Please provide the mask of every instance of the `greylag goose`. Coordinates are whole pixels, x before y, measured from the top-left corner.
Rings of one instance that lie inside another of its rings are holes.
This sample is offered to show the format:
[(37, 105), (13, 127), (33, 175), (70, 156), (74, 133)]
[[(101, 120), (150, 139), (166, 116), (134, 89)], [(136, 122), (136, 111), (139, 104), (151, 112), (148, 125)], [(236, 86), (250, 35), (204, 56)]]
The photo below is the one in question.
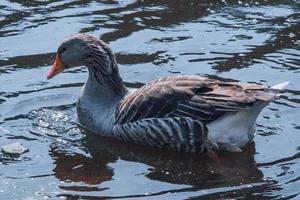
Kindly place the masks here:
[(48, 74), (47, 78), (49, 79), (66, 69), (81, 66), (87, 66), (89, 73), (88, 80), (84, 85), (77, 103), (77, 111), (79, 122), (82, 126), (98, 134), (111, 137), (129, 142), (161, 148), (190, 152), (204, 152), (211, 148), (217, 148), (237, 152), (254, 138), (255, 122), (262, 109), (271, 101), (278, 97), (280, 91), (289, 83), (287, 82), (271, 87), (256, 84), (233, 82), (226, 82), (198, 76), (171, 76), (158, 79), (131, 93), (127, 91), (120, 76), (117, 63), (114, 55), (110, 48), (102, 41), (87, 34), (76, 34), (62, 43), (58, 48), (56, 58), (53, 65)]

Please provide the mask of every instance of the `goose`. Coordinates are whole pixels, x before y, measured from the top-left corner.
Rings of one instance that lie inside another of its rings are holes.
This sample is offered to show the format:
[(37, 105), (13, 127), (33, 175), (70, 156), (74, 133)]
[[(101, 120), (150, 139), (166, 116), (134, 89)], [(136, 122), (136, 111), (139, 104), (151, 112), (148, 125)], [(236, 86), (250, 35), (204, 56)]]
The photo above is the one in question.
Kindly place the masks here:
[(65, 40), (58, 48), (55, 60), (46, 78), (50, 79), (67, 69), (80, 66), (86, 66), (89, 72), (88, 78), (82, 89), (76, 105), (78, 120), (81, 126), (97, 134), (118, 139), (127, 142), (150, 146), (157, 148), (168, 149), (187, 152), (203, 153), (209, 150), (224, 150), (234, 152), (241, 152), (243, 147), (253, 140), (255, 132), (256, 119), (264, 107), (277, 98), (289, 82), (285, 82), (271, 87), (253, 83), (247, 83), (222, 81), (200, 76), (168, 76), (155, 80), (135, 91), (130, 93), (126, 88), (119, 73), (118, 65), (114, 54), (105, 42), (88, 34), (76, 34)]

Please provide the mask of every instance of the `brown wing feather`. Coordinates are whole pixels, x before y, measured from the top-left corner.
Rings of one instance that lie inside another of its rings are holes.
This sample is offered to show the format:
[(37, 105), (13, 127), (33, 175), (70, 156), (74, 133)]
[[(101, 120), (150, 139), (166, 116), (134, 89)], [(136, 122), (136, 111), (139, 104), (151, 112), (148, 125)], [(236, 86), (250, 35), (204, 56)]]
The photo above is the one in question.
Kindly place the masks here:
[(208, 122), (214, 120), (226, 112), (232, 112), (249, 108), (257, 101), (267, 101), (271, 98), (265, 91), (266, 87), (257, 84), (253, 84), (233, 82), (224, 82), (208, 78), (193, 76), (179, 76), (175, 77), (166, 77), (156, 80), (125, 97), (116, 108), (115, 115), (116, 123), (121, 124), (132, 122), (142, 119), (149, 118), (158, 118), (167, 116), (188, 117)]

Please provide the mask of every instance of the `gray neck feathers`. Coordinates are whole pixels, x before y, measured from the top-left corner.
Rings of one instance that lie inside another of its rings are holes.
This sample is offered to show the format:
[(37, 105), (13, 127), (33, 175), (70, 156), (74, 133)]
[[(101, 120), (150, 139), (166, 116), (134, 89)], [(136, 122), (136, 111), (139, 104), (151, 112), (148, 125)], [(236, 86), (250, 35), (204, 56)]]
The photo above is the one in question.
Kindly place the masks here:
[(88, 49), (88, 53), (86, 55), (88, 62), (87, 64), (89, 72), (89, 80), (94, 82), (94, 85), (98, 87), (103, 91), (104, 87), (108, 91), (114, 95), (119, 96), (124, 96), (127, 92), (127, 90), (123, 83), (123, 81), (120, 76), (117, 63), (114, 55), (110, 49), (105, 43), (100, 40), (95, 44), (91, 44)]
[(114, 121), (114, 111), (116, 106), (123, 98), (127, 92), (127, 91), (119, 74), (118, 67), (114, 54), (104, 42), (88, 35), (82, 34), (76, 37), (79, 37), (86, 42), (82, 47), (82, 64), (88, 67), (89, 73), (88, 79), (84, 86), (77, 104), (77, 110), (79, 122), (87, 128), (95, 132), (100, 132), (103, 134), (110, 134)]
[(114, 112), (116, 105), (124, 98), (123, 94), (118, 94), (108, 86), (98, 82), (99, 81), (95, 79), (94, 74), (90, 73), (87, 81), (84, 86), (81, 94), (79, 99), (77, 103), (77, 111), (79, 122), (84, 126), (90, 130), (96, 132), (100, 132), (105, 135), (105, 134), (109, 134), (114, 122)]

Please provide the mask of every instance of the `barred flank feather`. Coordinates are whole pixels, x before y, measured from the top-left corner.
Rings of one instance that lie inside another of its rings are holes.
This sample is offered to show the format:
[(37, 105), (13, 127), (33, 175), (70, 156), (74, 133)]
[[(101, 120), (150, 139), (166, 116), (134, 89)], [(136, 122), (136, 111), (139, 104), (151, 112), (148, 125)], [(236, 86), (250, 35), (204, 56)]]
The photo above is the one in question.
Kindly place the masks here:
[(190, 118), (186, 117), (181, 118), (177, 117), (171, 118), (154, 118), (144, 119), (133, 122), (120, 125), (115, 125), (113, 131), (120, 139), (130, 142), (162, 148), (166, 148), (174, 150), (192, 152), (196, 152), (201, 153), (207, 150), (207, 146), (206, 142), (207, 136), (207, 129), (205, 125), (199, 121), (195, 121)]

